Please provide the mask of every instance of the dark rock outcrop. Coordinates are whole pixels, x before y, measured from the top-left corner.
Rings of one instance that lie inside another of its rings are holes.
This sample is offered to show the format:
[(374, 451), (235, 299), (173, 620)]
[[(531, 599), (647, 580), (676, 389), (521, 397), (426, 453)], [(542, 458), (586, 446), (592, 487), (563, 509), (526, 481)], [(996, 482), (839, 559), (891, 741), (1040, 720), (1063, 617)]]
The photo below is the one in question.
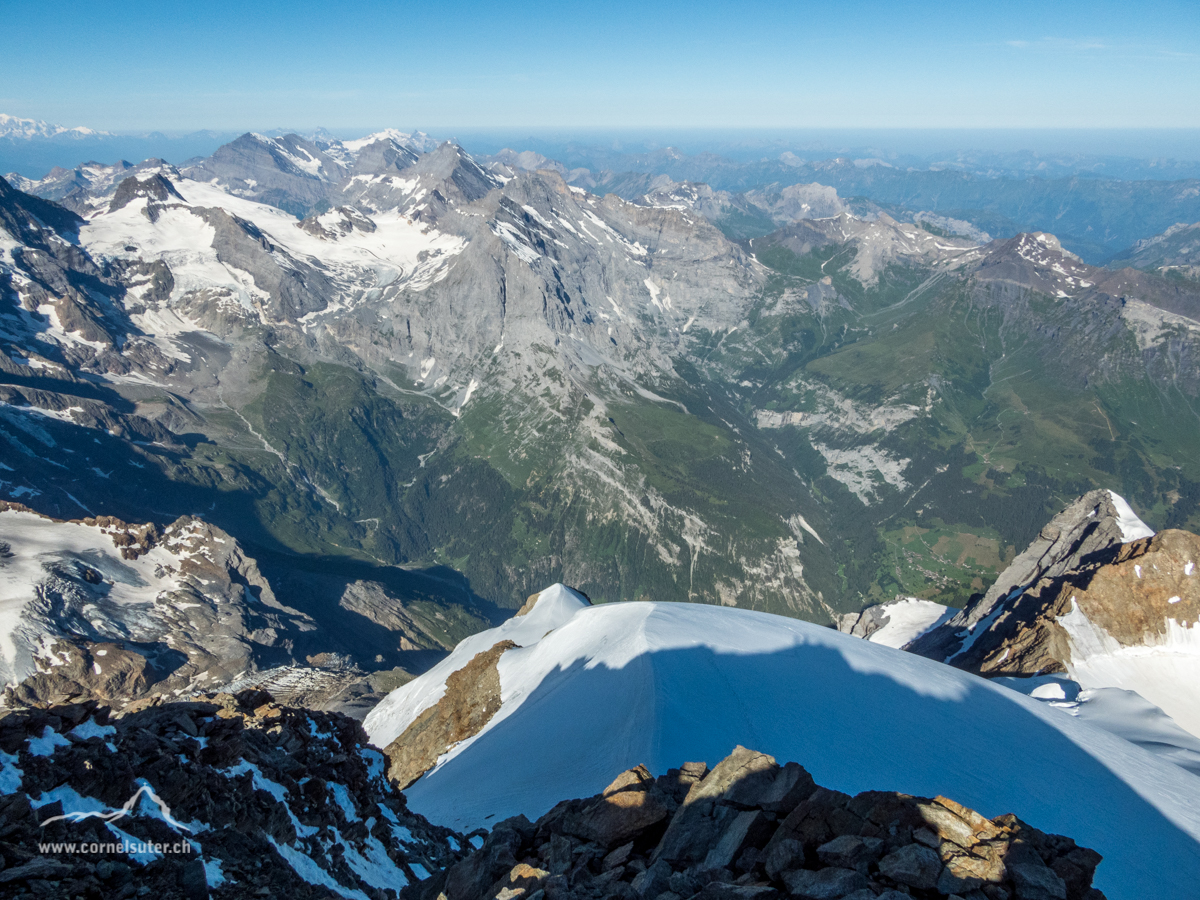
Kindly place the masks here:
[(858, 900), (956, 897), (965, 900), (1102, 900), (1103, 895), (1090, 885), (1101, 856), (1066, 837), (1045, 834), (1010, 814), (989, 819), (945, 797), (924, 798), (870, 790), (853, 797), (817, 786), (807, 772), (795, 762), (780, 766), (769, 756), (739, 747), (711, 771), (702, 763), (690, 763), (656, 778), (641, 766), (621, 774), (600, 796), (562, 802), (533, 824), (521, 815), (498, 824), (474, 853), (428, 881), (405, 890), (405, 900), (603, 900), (713, 900), (799, 898), (806, 900)]
[(1044, 577), (1012, 599), (1004, 611), (970, 648), (951, 663), (987, 675), (1028, 675), (1067, 671), (1072, 661), (1072, 637), (1059, 621), (1073, 614), (1085, 617), (1090, 629), (1122, 647), (1151, 646), (1166, 641), (1169, 620), (1190, 624), (1200, 618), (1200, 574), (1191, 574), (1200, 555), (1200, 536), (1181, 530), (1167, 530), (1150, 537), (1117, 546), (1093, 561), (1055, 576)]
[(120, 182), (110, 203), (109, 210), (111, 212), (124, 208), (137, 197), (147, 197), (146, 213), (152, 222), (157, 220), (157, 203), (166, 203), (173, 199), (182, 202), (186, 202), (173, 184), (159, 172), (148, 177), (144, 181), (132, 176)]
[[(356, 896), (382, 900), (459, 860), (465, 839), (414, 814), (383, 776), (383, 755), (369, 745), (359, 723), (340, 715), (278, 706), (266, 692), (247, 690), (236, 695), (214, 694), (186, 702), (143, 701), (120, 712), (91, 703), (12, 713), (0, 720), (0, 860), (0, 897), (154, 897), (163, 900), (267, 896), (301, 898)], [(113, 849), (120, 843), (159, 845), (143, 854)]]

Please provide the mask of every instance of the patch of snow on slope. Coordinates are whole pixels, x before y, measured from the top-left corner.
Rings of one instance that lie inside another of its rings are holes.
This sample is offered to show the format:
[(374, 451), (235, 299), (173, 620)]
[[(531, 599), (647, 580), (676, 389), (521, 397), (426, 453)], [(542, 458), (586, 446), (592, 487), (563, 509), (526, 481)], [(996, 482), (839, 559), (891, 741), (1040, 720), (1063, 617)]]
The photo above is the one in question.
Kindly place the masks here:
[(480, 382), (476, 378), (471, 378), (468, 385), (460, 394), (453, 407), (453, 413), (456, 417), (460, 416), (462, 410), (467, 404), (476, 390), (480, 386)]
[(520, 233), (509, 222), (494, 222), (492, 226), (493, 233), (512, 249), (519, 259), (528, 264), (536, 263), (540, 255), (525, 243)]
[(1089, 620), (1072, 597), (1072, 610), (1056, 620), (1069, 636), (1071, 660), (1067, 667), (1069, 676), (1085, 688), (1117, 688), (1134, 691), (1165, 712), (1181, 727), (1193, 735), (1200, 737), (1200, 698), (1194, 686), (1200, 683), (1200, 623), (1181, 623), (1174, 619), (1166, 619), (1166, 634), (1156, 637), (1146, 636), (1147, 643), (1126, 648), (1102, 628)]
[[(438, 823), (466, 830), (522, 812), (534, 819), (561, 799), (599, 792), (618, 772), (642, 762), (657, 773), (690, 759), (716, 764), (738, 743), (805, 765), (820, 784), (850, 793), (873, 788), (952, 797), (991, 817), (1012, 810), (1040, 829), (1067, 834), (1105, 855), (1096, 886), (1114, 896), (1168, 896), (1191, 897), (1200, 860), (1200, 779), (1122, 739), (1017, 693), (946, 665), (796, 620), (741, 609), (638, 602), (589, 607), (577, 602), (575, 614), (534, 643), (506, 652), (499, 661), (502, 708), (480, 733), (444, 754), (436, 767), (405, 791), (411, 808)], [(401, 688), (385, 701), (394, 711), (404, 698), (439, 696), (446, 674), (503, 636), (494, 628), (456, 661)], [(389, 736), (377, 718), (367, 728), (377, 742)]]
[(337, 803), (342, 810), (345, 817), (348, 822), (356, 822), (361, 820), (350, 797), (349, 789), (346, 786), (336, 782), (327, 782), (327, 787)]
[(279, 843), (271, 836), (267, 834), (267, 838), (279, 854), (284, 858), (299, 877), (310, 884), (327, 888), (350, 900), (368, 900), (367, 896), (360, 890), (347, 888), (341, 885), (310, 857), (292, 845)]
[(202, 860), (206, 879), (206, 883), (209, 888), (215, 888), (225, 884), (226, 878), (222, 869), (223, 864), (222, 860), (215, 858)]
[(992, 681), (1044, 702), (1049, 706), (1117, 735), (1196, 775), (1200, 775), (1200, 739), (1182, 729), (1166, 713), (1133, 691), (1116, 688), (1082, 689), (1078, 683), (1060, 675), (1026, 677), (998, 677)]
[(71, 746), (71, 742), (50, 727), (45, 725), (41, 737), (32, 737), (27, 739), (28, 748), (30, 753), (35, 756), (52, 756), (58, 747)]
[(887, 604), (888, 623), (867, 637), (871, 642), (898, 649), (903, 647), (931, 629), (946, 622), (958, 611), (932, 601), (909, 597)]
[(20, 790), (23, 778), (23, 772), (16, 764), (18, 760), (18, 755), (0, 751), (0, 793), (5, 795), (14, 794)]
[(375, 888), (395, 890), (408, 885), (408, 878), (404, 873), (388, 855), (386, 849), (378, 839), (368, 833), (364, 841), (366, 852), (361, 854), (354, 846), (343, 839), (337, 829), (332, 829), (343, 850), (343, 856), (347, 863), (363, 881)]
[(86, 740), (93, 737), (102, 738), (106, 738), (115, 734), (116, 730), (115, 726), (109, 725), (100, 725), (93, 719), (89, 718), (74, 728), (70, 734), (82, 740)]
[(1109, 489), (1108, 493), (1118, 513), (1118, 524), (1122, 532), (1123, 542), (1127, 543), (1139, 539), (1152, 536), (1156, 533), (1139, 518), (1124, 498)]
[(287, 789), (282, 785), (265, 777), (257, 765), (243, 760), (234, 766), (221, 770), (221, 774), (230, 778), (249, 773), (252, 777), (252, 784), (255, 789), (265, 791), (283, 806), (291, 821), (296, 834), (301, 837), (309, 837), (316, 834), (319, 828), (302, 824), (288, 803)]
[(670, 297), (666, 296), (663, 301), (658, 300), (661, 289), (649, 278), (645, 278), (644, 283), (649, 293), (651, 301), (653, 305), (661, 310), (665, 311), (671, 307)]
[(825, 543), (816, 531), (805, 519), (802, 515), (796, 513), (787, 520), (794, 533), (796, 524), (805, 531), (812, 535), (820, 544), (824, 545)]

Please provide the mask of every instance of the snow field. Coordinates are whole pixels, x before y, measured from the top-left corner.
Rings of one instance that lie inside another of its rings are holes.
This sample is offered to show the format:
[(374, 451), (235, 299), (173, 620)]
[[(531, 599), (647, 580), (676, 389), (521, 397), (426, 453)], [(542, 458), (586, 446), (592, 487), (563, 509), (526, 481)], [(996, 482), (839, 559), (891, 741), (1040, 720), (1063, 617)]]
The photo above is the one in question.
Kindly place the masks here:
[(561, 588), (558, 603), (473, 638), (439, 667), (393, 693), (365, 723), (373, 742), (383, 747), (441, 694), (444, 677), (478, 652), (507, 637), (525, 646), (505, 653), (499, 663), (503, 707), (480, 733), (449, 750), (433, 769), (406, 791), (411, 808), (437, 822), (467, 831), (521, 812), (534, 819), (560, 800), (597, 793), (619, 772), (641, 762), (658, 774), (687, 760), (720, 761), (737, 743), (804, 765), (821, 785), (852, 793), (872, 788), (929, 796), (943, 794), (991, 816), (1013, 811), (1039, 829), (1066, 834), (1105, 855), (1096, 884), (1112, 897), (1139, 896), (1152, 884), (1157, 897), (1191, 897), (1200, 863), (1200, 778), (1124, 740), (1021, 694), (950, 667), (808, 623), (747, 610), (640, 602), (577, 608), (571, 616)]

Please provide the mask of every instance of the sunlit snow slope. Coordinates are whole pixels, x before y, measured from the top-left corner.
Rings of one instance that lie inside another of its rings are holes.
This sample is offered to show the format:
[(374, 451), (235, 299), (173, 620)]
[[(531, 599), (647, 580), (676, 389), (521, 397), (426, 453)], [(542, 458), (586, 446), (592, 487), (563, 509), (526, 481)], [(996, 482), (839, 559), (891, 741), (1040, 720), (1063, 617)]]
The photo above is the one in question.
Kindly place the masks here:
[[(942, 664), (795, 620), (740, 609), (642, 602), (579, 608), (563, 621), (563, 592), (555, 590), (556, 610), (540, 639), (530, 612), (522, 648), (507, 651), (499, 660), (503, 707), (479, 734), (455, 747), (406, 792), (412, 808), (436, 821), (466, 830), (519, 813), (537, 817), (561, 799), (598, 793), (617, 772), (642, 762), (658, 773), (687, 760), (719, 761), (738, 743), (805, 765), (818, 782), (847, 792), (884, 788), (922, 795), (944, 794), (992, 816), (1012, 811), (1041, 829), (1069, 835), (1104, 854), (1096, 885), (1113, 897), (1192, 897), (1200, 864), (1200, 779), (1124, 740), (1010, 690)], [(480, 650), (513, 634), (511, 624), (474, 637), (442, 666), (398, 690), (365, 723), (373, 742), (383, 747), (437, 698), (440, 680)]]

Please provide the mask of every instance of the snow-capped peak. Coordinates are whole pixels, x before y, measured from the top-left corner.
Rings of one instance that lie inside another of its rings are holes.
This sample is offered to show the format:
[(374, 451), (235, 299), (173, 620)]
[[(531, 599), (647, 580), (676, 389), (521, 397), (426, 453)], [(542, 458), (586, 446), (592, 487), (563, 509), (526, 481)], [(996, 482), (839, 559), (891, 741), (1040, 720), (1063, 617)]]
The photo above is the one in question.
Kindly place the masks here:
[(108, 132), (97, 131), (84, 126), (70, 127), (48, 123), (44, 121), (22, 118), (0, 113), (0, 137), (15, 139), (49, 138), (63, 135), (71, 137), (86, 137), (109, 136)]
[(471, 636), (460, 642), (449, 656), (415, 682), (412, 690), (393, 692), (368, 714), (364, 726), (375, 745), (383, 747), (400, 735), (420, 714), (437, 703), (445, 693), (446, 677), (464, 667), (475, 655), (506, 639), (524, 647), (535, 644), (547, 634), (573, 618), (578, 611), (591, 605), (584, 596), (559, 583), (530, 598), (523, 614), (518, 614), (497, 627)]
[(1109, 489), (1108, 493), (1117, 512), (1117, 521), (1121, 531), (1124, 543), (1152, 536), (1156, 533), (1140, 519), (1125, 499)]
[(382, 140), (391, 141), (400, 146), (422, 153), (435, 149), (438, 145), (437, 141), (420, 131), (407, 133), (391, 127), (355, 140), (343, 141), (342, 145), (350, 152), (356, 154), (365, 147)]

